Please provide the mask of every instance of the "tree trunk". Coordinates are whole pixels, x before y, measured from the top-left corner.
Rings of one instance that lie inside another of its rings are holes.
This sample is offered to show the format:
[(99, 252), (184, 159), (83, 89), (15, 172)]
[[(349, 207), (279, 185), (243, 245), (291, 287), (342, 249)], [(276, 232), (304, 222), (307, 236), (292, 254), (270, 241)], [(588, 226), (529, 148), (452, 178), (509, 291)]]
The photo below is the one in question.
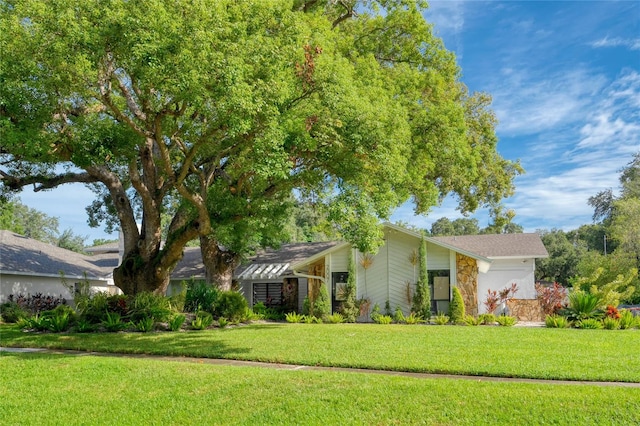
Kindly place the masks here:
[(115, 285), (121, 289), (126, 295), (134, 295), (138, 293), (146, 291), (153, 292), (164, 295), (168, 287), (172, 270), (160, 267), (156, 262), (144, 261), (138, 252), (133, 252), (125, 256), (122, 260), (121, 264), (114, 270), (113, 275)]
[(231, 290), (234, 271), (239, 264), (239, 257), (234, 253), (224, 249), (219, 246), (217, 241), (212, 237), (201, 235), (200, 238), (201, 251), (205, 270), (206, 281), (212, 285), (216, 285), (218, 289), (225, 291)]

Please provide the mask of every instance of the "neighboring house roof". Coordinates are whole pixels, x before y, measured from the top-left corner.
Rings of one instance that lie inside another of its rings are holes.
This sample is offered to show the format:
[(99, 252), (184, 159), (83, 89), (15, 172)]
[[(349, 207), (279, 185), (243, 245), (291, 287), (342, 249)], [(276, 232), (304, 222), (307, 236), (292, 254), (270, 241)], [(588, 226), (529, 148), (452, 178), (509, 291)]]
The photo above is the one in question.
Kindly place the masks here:
[(431, 237), (430, 240), (439, 242), (449, 246), (455, 249), (466, 251), (489, 259), (524, 258), (544, 258), (548, 257), (548, 253), (538, 234), (532, 233), (514, 233), (512, 234), (498, 234), (476, 235), (437, 237)]
[(26, 237), (7, 230), (0, 230), (0, 272), (7, 274), (48, 276), (58, 276), (62, 272), (68, 278), (83, 278), (85, 274), (91, 279), (104, 279), (109, 273), (92, 262), (92, 257), (55, 246)]
[(85, 247), (84, 251), (91, 254), (108, 253), (118, 253), (119, 247), (119, 241), (114, 241), (116, 242), (111, 242), (99, 245), (89, 247)]

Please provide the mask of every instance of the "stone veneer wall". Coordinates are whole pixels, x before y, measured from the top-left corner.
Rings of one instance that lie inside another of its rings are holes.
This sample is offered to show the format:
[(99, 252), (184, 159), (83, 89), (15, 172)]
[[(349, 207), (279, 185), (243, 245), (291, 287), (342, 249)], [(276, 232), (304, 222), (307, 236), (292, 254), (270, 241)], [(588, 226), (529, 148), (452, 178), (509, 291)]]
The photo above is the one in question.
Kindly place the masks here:
[(545, 316), (538, 300), (536, 299), (510, 299), (507, 303), (510, 315), (516, 317), (520, 321), (544, 321)]
[(457, 285), (461, 293), (465, 306), (466, 314), (477, 316), (478, 312), (478, 300), (477, 296), (478, 286), (478, 267), (475, 259), (456, 253)]

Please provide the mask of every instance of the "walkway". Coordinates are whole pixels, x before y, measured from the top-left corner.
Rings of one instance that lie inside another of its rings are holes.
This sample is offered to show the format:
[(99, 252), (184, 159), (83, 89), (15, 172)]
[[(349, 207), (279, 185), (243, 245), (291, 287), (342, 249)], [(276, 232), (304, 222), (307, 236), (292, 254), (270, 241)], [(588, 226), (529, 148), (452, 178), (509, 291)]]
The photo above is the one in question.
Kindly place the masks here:
[(219, 359), (165, 356), (141, 354), (130, 354), (76, 351), (72, 350), (54, 350), (39, 348), (10, 348), (0, 347), (0, 352), (57, 354), (83, 356), (118, 357), (158, 360), (174, 362), (188, 362), (224, 366), (235, 366), (268, 368), (278, 370), (301, 371), (328, 371), (367, 374), (375, 374), (426, 379), (438, 379), (442, 378), (489, 382), (504, 382), (561, 385), (584, 385), (608, 387), (617, 387), (640, 388), (640, 383), (614, 382), (557, 380), (476, 376), (444, 374), (420, 373), (352, 368), (310, 366), (224, 359)]

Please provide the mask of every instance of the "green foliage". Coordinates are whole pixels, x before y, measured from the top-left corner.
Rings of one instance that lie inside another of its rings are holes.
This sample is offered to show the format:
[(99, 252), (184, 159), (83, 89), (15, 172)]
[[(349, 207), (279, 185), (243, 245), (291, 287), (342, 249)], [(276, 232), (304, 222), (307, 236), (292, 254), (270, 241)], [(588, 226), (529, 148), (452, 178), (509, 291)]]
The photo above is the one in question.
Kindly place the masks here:
[(345, 322), (345, 320), (342, 314), (338, 313), (333, 313), (335, 314), (328, 315), (326, 318), (326, 322), (329, 323), (333, 324), (337, 324)]
[(298, 323), (302, 322), (304, 316), (295, 312), (290, 312), (285, 315), (285, 318), (286, 322), (291, 323)]
[(409, 325), (413, 325), (427, 322), (427, 320), (426, 320), (412, 312), (409, 316), (404, 317), (404, 322)]
[(153, 317), (141, 317), (138, 321), (134, 323), (134, 326), (137, 331), (142, 332), (149, 332), (153, 330), (155, 322)]
[(488, 313), (483, 313), (485, 314), (481, 314), (478, 316), (478, 320), (484, 325), (490, 325), (495, 323), (496, 321), (496, 317), (494, 314)]
[(634, 327), (636, 322), (636, 318), (633, 316), (632, 312), (626, 309), (623, 309), (619, 311), (620, 316), (619, 321), (620, 329), (630, 329)]
[(497, 317), (496, 318), (496, 322), (501, 326), (511, 327), (517, 323), (517, 319), (516, 318), (512, 316), (501, 315)]
[(390, 301), (387, 299), (385, 303), (385, 315), (390, 316), (392, 316), (391, 305), (390, 306)]
[(169, 306), (172, 311), (177, 312), (185, 312), (186, 294), (187, 288), (183, 281), (181, 285), (181, 291), (169, 297)]
[(322, 318), (319, 318), (312, 315), (303, 315), (302, 318), (302, 322), (308, 324), (319, 324), (323, 323), (323, 322)]
[(248, 306), (245, 298), (239, 292), (233, 291), (224, 291), (219, 293), (214, 312), (217, 317), (224, 317), (232, 321), (236, 321), (242, 318)]
[(453, 287), (452, 292), (452, 299), (449, 305), (449, 311), (448, 315), (452, 324), (464, 323), (465, 314), (465, 308), (461, 293), (458, 287)]
[(218, 323), (218, 327), (223, 328), (225, 328), (230, 322), (227, 318), (223, 317), (219, 317), (217, 321)]
[(555, 314), (553, 315), (546, 315), (545, 319), (545, 323), (546, 327), (551, 328), (566, 328), (570, 327), (570, 323), (566, 317), (559, 315)]
[(381, 315), (380, 307), (376, 302), (373, 307), (371, 312), (370, 317), (372, 321), (376, 322), (376, 318)]
[(75, 326), (75, 331), (79, 333), (88, 333), (93, 332), (96, 330), (96, 326), (90, 322), (90, 321), (85, 318), (79, 318), (76, 323)]
[(191, 328), (195, 330), (203, 330), (207, 328), (212, 325), (213, 321), (213, 316), (209, 312), (201, 310), (196, 312), (196, 315), (194, 319), (191, 323)]
[(601, 329), (603, 328), (603, 324), (601, 320), (596, 318), (585, 318), (575, 322), (574, 325), (576, 328), (583, 329)]
[(344, 321), (350, 323), (356, 322), (360, 313), (360, 310), (357, 303), (356, 272), (356, 265), (353, 256), (353, 250), (350, 251), (349, 261), (348, 276), (346, 285), (344, 289), (344, 294), (340, 295), (343, 300), (340, 307), (340, 311), (344, 317)]
[(538, 300), (543, 312), (547, 315), (554, 315), (561, 309), (567, 297), (567, 289), (555, 281), (551, 287), (542, 286), (541, 284), (537, 283), (535, 285), (537, 296), (537, 300)]
[(599, 308), (603, 307), (603, 301), (598, 295), (589, 293), (579, 290), (575, 290), (569, 294), (569, 303), (566, 309), (560, 312), (572, 321), (579, 321), (584, 319), (597, 318), (601, 318), (603, 314), (602, 310)]
[(155, 322), (163, 322), (167, 320), (171, 313), (170, 302), (167, 297), (150, 292), (139, 292), (130, 299), (128, 306), (128, 315), (130, 320), (138, 325), (139, 321), (150, 319), (152, 324)]
[(212, 313), (214, 312), (219, 295), (218, 289), (214, 286), (208, 285), (205, 281), (191, 280), (186, 283), (187, 289), (186, 291), (184, 308), (185, 312), (195, 312), (202, 310)]
[(124, 322), (123, 322), (121, 317), (119, 313), (115, 312), (107, 312), (105, 315), (104, 320), (102, 320), (102, 324), (106, 331), (111, 332), (118, 332), (126, 329), (128, 325)]
[(397, 306), (395, 311), (393, 317), (392, 316), (394, 322), (399, 324), (405, 322), (405, 318), (404, 314), (402, 310), (399, 306)]
[(391, 324), (393, 321), (393, 317), (392, 317), (388, 315), (378, 315), (374, 318), (372, 315), (372, 319), (375, 323), (380, 324), (385, 324), (383, 325)]
[(29, 316), (29, 312), (23, 308), (15, 302), (7, 302), (0, 304), (0, 316), (3, 322), (10, 323), (16, 323), (20, 320), (25, 318)]
[(310, 315), (311, 311), (311, 303), (308, 295), (304, 297), (303, 303), (303, 307), (302, 311), (303, 315)]
[(180, 330), (186, 319), (186, 316), (183, 314), (174, 314), (169, 318), (168, 322), (169, 330), (172, 331), (176, 331)]
[(444, 325), (450, 322), (450, 317), (447, 315), (441, 312), (439, 312), (433, 319), (435, 324), (438, 325)]
[[(638, 276), (638, 272), (637, 268), (631, 268), (624, 274), (620, 274), (615, 277), (610, 277), (610, 275), (605, 273), (605, 268), (599, 267), (589, 277), (577, 277), (572, 280), (574, 288), (586, 291), (597, 296), (601, 301), (601, 307), (608, 305), (616, 307), (623, 301), (627, 301), (631, 299), (635, 291), (635, 287), (631, 283), (636, 281)], [(608, 278), (602, 279), (603, 275)]]
[(416, 290), (413, 298), (412, 311), (418, 315), (428, 320), (431, 315), (431, 299), (428, 279), (427, 262), (426, 241), (424, 237), (421, 240), (419, 251), (419, 276), (416, 285)]
[(472, 315), (466, 315), (464, 319), (464, 324), (468, 325), (469, 326), (477, 326), (481, 324), (483, 322), (482, 321), (479, 317), (477, 318)]
[(323, 319), (331, 314), (331, 301), (328, 294), (326, 286), (323, 282), (322, 284), (321, 282), (319, 290), (318, 295), (312, 306), (312, 316)]
[(553, 282), (557, 282), (562, 285), (567, 286), (570, 278), (577, 275), (578, 270), (577, 266), (586, 251), (585, 244), (575, 244), (574, 241), (569, 239), (569, 235), (564, 231), (556, 229), (550, 231), (545, 231), (540, 234), (541, 239), (549, 254), (549, 258), (537, 259), (535, 264), (536, 270), (535, 275), (537, 279), (542, 279)]
[(602, 321), (603, 327), (605, 329), (611, 330), (615, 330), (620, 328), (620, 320), (615, 318), (608, 317), (604, 317)]

